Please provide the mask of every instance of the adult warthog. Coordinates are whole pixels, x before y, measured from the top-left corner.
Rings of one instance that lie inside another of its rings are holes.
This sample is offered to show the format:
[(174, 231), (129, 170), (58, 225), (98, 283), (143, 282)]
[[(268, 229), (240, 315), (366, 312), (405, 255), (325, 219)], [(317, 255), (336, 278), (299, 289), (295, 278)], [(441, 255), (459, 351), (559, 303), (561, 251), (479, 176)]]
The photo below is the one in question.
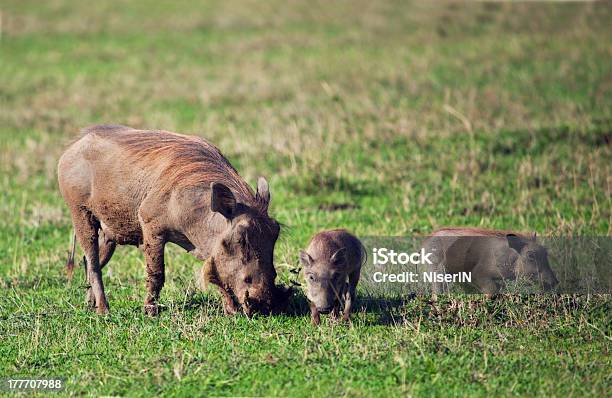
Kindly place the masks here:
[[(215, 146), (201, 138), (162, 131), (138, 130), (123, 126), (94, 126), (84, 130), (82, 135), (65, 152), (59, 160), (58, 176), (61, 193), (70, 209), (76, 237), (85, 254), (86, 272), (90, 286), (87, 292), (88, 303), (100, 313), (108, 313), (108, 303), (104, 292), (101, 271), (111, 258), (116, 245), (135, 245), (142, 249), (146, 262), (146, 287), (145, 312), (150, 315), (158, 315), (158, 299), (165, 280), (164, 259), (164, 245), (169, 242), (175, 243), (205, 262), (204, 273), (210, 282), (217, 285), (222, 295), (225, 313), (234, 314), (241, 308), (248, 316), (255, 312), (268, 313), (286, 303), (290, 292), (274, 285), (276, 274), (273, 264), (273, 250), (279, 234), (279, 224), (267, 214), (271, 195), (265, 178), (259, 178), (256, 194)], [(74, 265), (73, 254), (68, 267)]]

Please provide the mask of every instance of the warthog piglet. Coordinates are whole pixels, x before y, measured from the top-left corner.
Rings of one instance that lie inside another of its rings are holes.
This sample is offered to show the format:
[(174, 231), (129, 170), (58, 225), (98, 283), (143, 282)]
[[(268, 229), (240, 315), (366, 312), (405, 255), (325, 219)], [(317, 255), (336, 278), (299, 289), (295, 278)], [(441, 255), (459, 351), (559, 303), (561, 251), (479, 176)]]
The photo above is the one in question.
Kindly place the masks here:
[(348, 321), (353, 303), (356, 297), (356, 288), (360, 275), (361, 267), (366, 258), (366, 253), (362, 244), (357, 238), (345, 230), (341, 229), (318, 232), (311, 240), (306, 250), (300, 251), (300, 261), (302, 265), (307, 286), (306, 294), (309, 301), (312, 321), (317, 326), (320, 322), (320, 313), (331, 313), (334, 317), (338, 315), (343, 304), (343, 321)]

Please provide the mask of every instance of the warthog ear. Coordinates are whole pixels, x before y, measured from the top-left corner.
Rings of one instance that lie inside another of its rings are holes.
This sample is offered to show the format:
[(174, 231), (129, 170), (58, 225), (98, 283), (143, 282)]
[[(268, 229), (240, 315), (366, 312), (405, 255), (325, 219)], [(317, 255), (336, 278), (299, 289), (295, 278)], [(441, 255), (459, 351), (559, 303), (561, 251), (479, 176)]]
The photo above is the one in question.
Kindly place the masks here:
[(236, 208), (236, 200), (233, 194), (228, 187), (221, 183), (213, 182), (211, 185), (211, 210), (220, 213), (228, 219), (232, 218)]
[(300, 250), (299, 257), (300, 255), (300, 260), (301, 264), (305, 267), (309, 267), (312, 265), (313, 261), (312, 257), (307, 253), (303, 250)]
[(332, 255), (330, 259), (331, 263), (335, 264), (336, 265), (341, 265), (345, 263), (346, 263), (346, 248), (343, 247), (338, 250)]
[(270, 196), (269, 187), (267, 180), (263, 177), (259, 177), (257, 183), (257, 191), (256, 195), (258, 200), (264, 203), (269, 204), (270, 200)]
[(514, 234), (507, 234), (506, 237), (509, 247), (515, 250), (519, 253), (520, 253), (525, 244), (524, 240), (520, 237)]
[(534, 231), (531, 237), (531, 241), (534, 242), (536, 242), (537, 238), (537, 232)]

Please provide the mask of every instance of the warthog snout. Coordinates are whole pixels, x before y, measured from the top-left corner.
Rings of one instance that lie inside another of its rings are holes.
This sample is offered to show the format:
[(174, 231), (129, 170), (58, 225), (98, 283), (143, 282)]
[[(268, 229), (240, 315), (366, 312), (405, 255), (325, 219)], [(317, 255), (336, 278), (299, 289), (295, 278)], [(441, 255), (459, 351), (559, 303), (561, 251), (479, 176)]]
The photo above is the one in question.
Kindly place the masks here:
[(327, 314), (331, 312), (333, 307), (331, 306), (326, 306), (328, 307), (321, 308), (317, 307), (317, 311), (320, 313), (325, 314)]
[(242, 298), (239, 300), (244, 313), (246, 315), (250, 317), (256, 313), (258, 313), (266, 315), (270, 313), (272, 308), (272, 302), (273, 298), (271, 294), (264, 294), (258, 289), (246, 289)]
[(266, 315), (278, 313), (283, 311), (286, 309), (289, 299), (294, 291), (290, 288), (274, 286), (272, 289), (266, 289), (268, 293), (262, 294), (262, 290), (256, 289), (246, 290), (243, 299), (241, 300), (241, 305), (244, 312), (249, 318), (256, 313)]

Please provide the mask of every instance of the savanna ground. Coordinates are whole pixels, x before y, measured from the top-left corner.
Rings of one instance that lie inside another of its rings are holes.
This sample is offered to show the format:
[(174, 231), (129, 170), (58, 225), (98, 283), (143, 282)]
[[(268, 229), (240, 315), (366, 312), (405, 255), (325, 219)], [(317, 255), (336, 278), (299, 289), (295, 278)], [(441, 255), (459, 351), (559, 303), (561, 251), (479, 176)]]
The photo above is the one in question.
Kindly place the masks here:
[(116, 123), (199, 134), (216, 143), (251, 185), (260, 174), (269, 177), (273, 199), (270, 213), (285, 225), (274, 257), (281, 281), (288, 283), (299, 251), (316, 230), (342, 226), (362, 236), (425, 234), (443, 225), (468, 225), (529, 231), (552, 235), (609, 235), (611, 231), (612, 13), (611, 3), (463, 3), (243, 1), (182, 2), (1, 1), (0, 58), (0, 377), (66, 377), (65, 395), (272, 396), (496, 395), (601, 396), (612, 391), (610, 296), (513, 296), (488, 302), (477, 296), (444, 298), (436, 310), (425, 297), (385, 303), (362, 300), (351, 327), (325, 322), (318, 328), (311, 326), (301, 298), (295, 298), (291, 315), (252, 318), (223, 316), (216, 291), (199, 292), (192, 277), (200, 263), (174, 246), (167, 249), (167, 281), (161, 297), (167, 308), (156, 320), (143, 316), (144, 257), (134, 248), (120, 247), (104, 273), (112, 314), (103, 318), (85, 310), (82, 270), (68, 283), (63, 270), (71, 232), (70, 218), (58, 192), (55, 169), (58, 156), (81, 127), (98, 123)]

